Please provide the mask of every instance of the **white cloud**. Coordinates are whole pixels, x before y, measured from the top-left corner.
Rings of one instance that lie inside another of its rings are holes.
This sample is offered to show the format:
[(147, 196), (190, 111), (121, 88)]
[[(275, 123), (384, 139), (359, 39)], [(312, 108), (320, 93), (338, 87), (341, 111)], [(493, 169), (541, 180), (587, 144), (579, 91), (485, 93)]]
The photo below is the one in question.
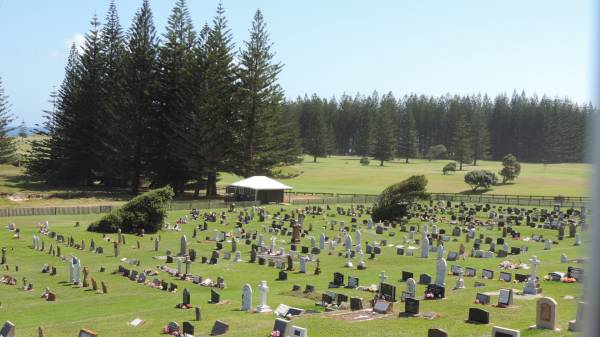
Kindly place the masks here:
[(82, 52), (85, 41), (85, 37), (83, 34), (79, 33), (75, 33), (73, 36), (65, 40), (65, 42), (67, 49), (70, 49), (73, 44), (74, 43), (80, 52), (81, 50)]

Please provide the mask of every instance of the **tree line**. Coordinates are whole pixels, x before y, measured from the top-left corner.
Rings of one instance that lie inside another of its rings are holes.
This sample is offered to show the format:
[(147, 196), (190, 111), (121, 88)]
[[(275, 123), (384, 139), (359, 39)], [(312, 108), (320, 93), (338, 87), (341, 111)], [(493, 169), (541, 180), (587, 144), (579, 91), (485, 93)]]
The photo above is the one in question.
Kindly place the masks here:
[(358, 94), (353, 97), (345, 94), (338, 98), (323, 98), (316, 95), (300, 97), (286, 103), (286, 107), (299, 123), (300, 135), (305, 152), (316, 158), (327, 154), (373, 156), (381, 162), (395, 158), (400, 158), (408, 162), (410, 158), (454, 159), (461, 165), (467, 163), (477, 164), (477, 160), (483, 159), (500, 160), (510, 152), (522, 161), (544, 163), (569, 162), (580, 162), (585, 161), (586, 123), (594, 108), (591, 104), (577, 104), (566, 98), (537, 97), (515, 92), (511, 96), (500, 94), (493, 98), (486, 95), (455, 95), (431, 96), (411, 94), (397, 99), (391, 92), (381, 96), (375, 92), (367, 96)]
[(205, 185), (208, 195), (216, 195), (217, 172), (230, 172), (244, 176), (269, 173), (274, 167), (299, 162), (301, 149), (294, 127), (283, 106), (284, 94), (277, 78), (283, 66), (275, 61), (271, 43), (261, 11), (257, 10), (252, 21), (249, 38), (239, 50), (235, 49), (223, 7), (220, 3), (211, 24), (205, 24), (199, 31), (194, 28), (185, 0), (178, 0), (171, 12), (164, 35), (157, 36), (149, 3), (145, 0), (135, 15), (131, 26), (126, 33), (121, 26), (115, 4), (112, 0), (103, 24), (94, 15), (81, 52), (74, 45), (71, 49), (63, 81), (57, 92), (51, 94), (52, 109), (44, 113), (45, 120), (39, 133), (45, 136), (33, 142), (31, 154), (26, 165), (28, 174), (51, 184), (70, 185), (87, 185), (100, 184), (107, 187), (129, 187), (136, 193), (143, 181), (151, 181), (151, 187), (169, 185), (179, 194), (191, 183), (196, 185), (196, 194)]

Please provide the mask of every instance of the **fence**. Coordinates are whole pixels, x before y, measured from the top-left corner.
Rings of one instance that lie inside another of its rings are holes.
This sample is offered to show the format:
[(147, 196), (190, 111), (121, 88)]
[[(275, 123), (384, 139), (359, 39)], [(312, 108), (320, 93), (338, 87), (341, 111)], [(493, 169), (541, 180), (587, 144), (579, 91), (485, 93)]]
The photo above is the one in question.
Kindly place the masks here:
[[(591, 198), (585, 197), (564, 197), (509, 195), (499, 195), (489, 194), (473, 195), (454, 193), (431, 193), (432, 199), (436, 201), (444, 201), (486, 204), (502, 204), (518, 206), (549, 207), (559, 204), (563, 207), (571, 207), (575, 208), (588, 207), (591, 203)], [(308, 192), (287, 192), (284, 199), (288, 203), (294, 205), (354, 204), (369, 204), (377, 201), (378, 195), (358, 194), (343, 194)], [(0, 217), (51, 215), (67, 215), (108, 213), (119, 206), (104, 205), (99, 206), (46, 207), (32, 208), (0, 208)], [(230, 203), (223, 200), (195, 200), (193, 201), (175, 201), (171, 203), (170, 210), (190, 210), (194, 208), (200, 209), (223, 208), (229, 207)], [(253, 206), (255, 202), (235, 202), (236, 206), (243, 207)]]
[[(474, 195), (455, 193), (431, 193), (432, 200), (437, 201), (444, 201), (485, 204), (502, 204), (520, 206), (551, 207), (558, 204), (564, 207), (572, 207), (576, 208), (587, 207), (591, 204), (591, 198), (587, 197), (539, 196), (511, 195), (483, 194)], [(377, 201), (378, 195), (358, 194), (342, 194), (311, 192), (287, 192), (285, 200), (291, 204), (331, 204), (354, 203), (372, 203)]]
[[(30, 216), (47, 215), (67, 215), (90, 214), (97, 214), (108, 213), (120, 206), (104, 205), (102, 206), (51, 207), (25, 208), (0, 208), (0, 217)], [(204, 209), (217, 208), (228, 208), (230, 203), (220, 200), (198, 200), (196, 201), (176, 201), (172, 202), (169, 208), (171, 210), (190, 210), (194, 208)], [(254, 202), (235, 202), (236, 206), (245, 207), (254, 205)]]

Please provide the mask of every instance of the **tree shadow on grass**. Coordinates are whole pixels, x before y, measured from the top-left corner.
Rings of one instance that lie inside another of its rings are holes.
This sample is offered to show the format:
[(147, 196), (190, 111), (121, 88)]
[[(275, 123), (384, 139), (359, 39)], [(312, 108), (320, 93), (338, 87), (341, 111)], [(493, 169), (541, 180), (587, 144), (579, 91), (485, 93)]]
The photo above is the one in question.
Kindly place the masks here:
[(486, 189), (478, 189), (474, 191), (471, 189), (460, 192), (459, 193), (459, 194), (466, 195), (480, 195), (493, 190), (494, 189), (488, 188), (484, 188)]

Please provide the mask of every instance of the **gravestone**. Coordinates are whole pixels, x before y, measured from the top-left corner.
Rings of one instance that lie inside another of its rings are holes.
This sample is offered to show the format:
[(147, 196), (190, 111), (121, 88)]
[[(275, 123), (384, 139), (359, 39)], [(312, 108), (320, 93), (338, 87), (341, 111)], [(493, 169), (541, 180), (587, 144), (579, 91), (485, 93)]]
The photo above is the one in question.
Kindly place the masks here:
[(250, 285), (251, 284), (245, 284), (242, 289), (242, 306), (241, 310), (244, 311), (250, 311), (251, 309), (252, 303), (252, 289)]
[(216, 336), (225, 334), (228, 330), (229, 329), (229, 325), (226, 323), (219, 320), (216, 320), (211, 330), (210, 336)]
[(184, 321), (182, 326), (183, 334), (186, 335), (186, 334), (194, 336), (194, 325), (189, 322)]
[(419, 284), (423, 284), (426, 285), (431, 284), (431, 280), (432, 280), (431, 276), (427, 274), (421, 274), (419, 278)]
[(535, 328), (542, 329), (557, 330), (557, 302), (553, 299), (549, 297), (545, 297), (538, 300), (536, 306), (536, 323)]
[(272, 330), (273, 331), (279, 332), (279, 336), (289, 336), (288, 331), (290, 327), (289, 323), (286, 319), (276, 318), (274, 324), (274, 326)]
[(568, 330), (574, 332), (583, 330), (582, 329), (582, 325), (584, 321), (584, 315), (587, 310), (589, 310), (586, 303), (584, 302), (579, 302), (578, 307), (576, 318), (577, 319), (568, 322)]
[(420, 301), (414, 298), (405, 298), (405, 314), (412, 315), (418, 315), (419, 313), (419, 309)]
[(292, 326), (290, 330), (290, 337), (308, 337), (307, 330), (308, 329), (296, 326)]
[(505, 307), (509, 306), (513, 304), (513, 290), (511, 289), (500, 289), (499, 293), (498, 304), (499, 307)]
[(15, 337), (16, 335), (15, 329), (15, 325), (11, 322), (7, 320), (0, 331), (0, 336), (7, 337)]
[(491, 300), (491, 297), (488, 295), (481, 293), (477, 293), (476, 296), (476, 303), (484, 305), (490, 304)]
[(478, 308), (470, 308), (467, 322), (471, 323), (484, 324), (489, 324), (489, 312), (485, 310)]
[(216, 304), (220, 302), (220, 294), (218, 293), (213, 289), (211, 289), (211, 299), (209, 303), (214, 304)]
[(441, 258), (437, 260), (436, 273), (436, 279), (435, 284), (440, 286), (444, 286), (445, 284), (445, 280), (447, 273), (447, 263), (445, 259)]
[(183, 306), (189, 306), (191, 302), (191, 296), (189, 290), (186, 288), (184, 288), (184, 290), (182, 294), (182, 302)]
[(491, 337), (520, 337), (520, 331), (518, 330), (511, 329), (495, 326), (492, 328), (492, 332)]
[(444, 330), (437, 328), (429, 328), (428, 331), (427, 337), (448, 337), (448, 333)]
[(363, 299), (358, 297), (351, 297), (350, 300), (350, 309), (354, 311), (357, 310), (362, 310), (363, 308)]

